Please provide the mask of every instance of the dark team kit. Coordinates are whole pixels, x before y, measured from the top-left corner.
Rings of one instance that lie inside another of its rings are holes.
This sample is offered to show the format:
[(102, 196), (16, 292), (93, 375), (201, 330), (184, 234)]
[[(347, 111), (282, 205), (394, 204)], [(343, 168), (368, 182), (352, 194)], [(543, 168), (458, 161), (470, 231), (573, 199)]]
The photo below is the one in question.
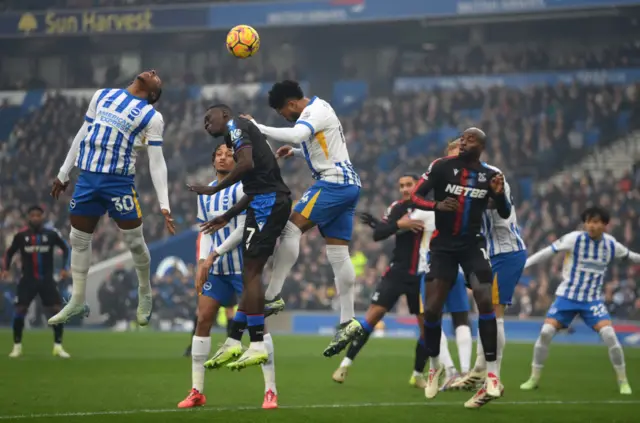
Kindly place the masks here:
[(374, 228), (374, 240), (379, 241), (395, 234), (395, 242), (391, 262), (375, 292), (371, 304), (379, 305), (390, 311), (394, 307), (401, 295), (405, 295), (410, 313), (416, 315), (420, 313), (420, 278), (417, 274), (419, 261), (420, 248), (423, 232), (415, 233), (411, 231), (398, 231), (397, 221), (411, 211), (415, 207), (411, 201), (397, 201), (392, 203), (382, 221), (377, 223)]
[(12, 258), (16, 252), (21, 252), (22, 276), (17, 288), (16, 304), (28, 307), (36, 295), (40, 295), (43, 306), (61, 305), (61, 299), (53, 276), (54, 270), (54, 247), (62, 248), (64, 264), (68, 262), (70, 250), (58, 231), (54, 229), (42, 228), (35, 230), (30, 227), (26, 227), (16, 234), (11, 245), (5, 254), (4, 269), (8, 270)]
[[(504, 195), (495, 195), (491, 189), (490, 181), (499, 173), (479, 162), (470, 162), (458, 156), (451, 156), (434, 161), (419, 183), (412, 198), (417, 208), (435, 210), (436, 229), (430, 243), (431, 265), (427, 280), (438, 278), (454, 282), (458, 272), (458, 264), (460, 264), (466, 276), (472, 273), (478, 274), (489, 272), (491, 278), (491, 269), (486, 249), (486, 240), (481, 234), (482, 216), (492, 198), (496, 209), (502, 218), (508, 218), (511, 206)], [(456, 199), (459, 204), (456, 211), (440, 211), (436, 204), (445, 201), (448, 197)], [(429, 191), (433, 191), (433, 202), (424, 198)]]
[(247, 214), (243, 239), (245, 247), (243, 254), (248, 257), (260, 257), (269, 256), (273, 253), (277, 240), (288, 220), (291, 210), (290, 190), (284, 182), (276, 159), (265, 137), (256, 126), (246, 119), (236, 117), (227, 124), (228, 132), (225, 136), (225, 142), (228, 147), (233, 149), (235, 158), (238, 151), (247, 146), (252, 146), (253, 169), (242, 177), (243, 191), (252, 198)]

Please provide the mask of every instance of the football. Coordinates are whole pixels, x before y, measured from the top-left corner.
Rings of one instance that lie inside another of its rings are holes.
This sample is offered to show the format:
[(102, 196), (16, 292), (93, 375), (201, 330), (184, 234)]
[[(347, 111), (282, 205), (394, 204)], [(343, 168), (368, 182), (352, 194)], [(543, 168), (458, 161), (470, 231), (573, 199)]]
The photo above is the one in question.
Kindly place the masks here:
[(260, 44), (260, 37), (256, 30), (250, 26), (246, 25), (238, 25), (230, 30), (227, 35), (226, 44), (228, 51), (237, 58), (244, 59), (253, 56), (259, 50)]

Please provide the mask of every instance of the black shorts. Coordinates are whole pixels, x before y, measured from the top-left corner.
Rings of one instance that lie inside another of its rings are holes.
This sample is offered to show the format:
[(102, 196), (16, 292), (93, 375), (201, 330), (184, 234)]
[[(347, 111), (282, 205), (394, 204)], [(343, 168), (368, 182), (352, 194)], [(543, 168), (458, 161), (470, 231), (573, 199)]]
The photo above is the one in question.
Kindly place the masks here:
[(244, 257), (267, 258), (273, 254), (277, 241), (288, 221), (290, 216), (292, 204), (291, 198), (287, 195), (272, 193), (255, 195), (247, 210), (247, 214), (243, 236), (243, 253)]
[(14, 303), (19, 306), (29, 307), (36, 296), (40, 296), (43, 306), (48, 307), (54, 306), (62, 304), (62, 299), (55, 281), (53, 280), (43, 280), (27, 279), (23, 278), (19, 282), (17, 286), (16, 298), (14, 299)]
[(381, 306), (388, 310), (392, 310), (401, 296), (405, 295), (410, 313), (414, 315), (422, 314), (420, 291), (420, 277), (416, 275), (412, 275), (404, 273), (395, 273), (391, 271), (384, 275), (377, 287), (375, 293), (373, 294), (371, 304)]
[(472, 274), (476, 276), (479, 282), (483, 284), (492, 284), (492, 275), (491, 264), (486, 249), (486, 243), (484, 237), (479, 236), (474, 242), (465, 245), (458, 249), (444, 250), (438, 249), (430, 251), (430, 265), (429, 272), (426, 277), (427, 281), (438, 279), (449, 281), (453, 285), (458, 275), (458, 267), (461, 266), (467, 281), (469, 281)]

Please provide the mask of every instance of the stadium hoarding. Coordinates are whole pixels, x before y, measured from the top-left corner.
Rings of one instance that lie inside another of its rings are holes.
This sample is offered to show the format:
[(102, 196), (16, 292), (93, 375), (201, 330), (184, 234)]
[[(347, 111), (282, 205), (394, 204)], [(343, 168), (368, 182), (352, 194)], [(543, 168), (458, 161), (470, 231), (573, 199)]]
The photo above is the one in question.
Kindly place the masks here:
[[(335, 332), (335, 326), (339, 317), (336, 313), (295, 312), (291, 314), (291, 333), (299, 334), (332, 336)], [(387, 314), (382, 322), (376, 329), (372, 335), (378, 337), (418, 338), (419, 334), (415, 316), (402, 316)], [(534, 319), (505, 318), (505, 330), (509, 342), (533, 342), (537, 339), (543, 322), (542, 318)], [(600, 336), (580, 321), (571, 331), (562, 331), (554, 338), (554, 342), (577, 344), (598, 344), (602, 342)], [(626, 346), (635, 346), (640, 347), (640, 322), (614, 322), (614, 327), (621, 343)], [(443, 330), (448, 337), (454, 339), (453, 325), (449, 316), (445, 316), (443, 320)], [(477, 322), (472, 318), (472, 333), (477, 333)]]
[(245, 3), (222, 3), (207, 5), (161, 6), (142, 8), (119, 8), (76, 10), (50, 10), (42, 12), (8, 12), (0, 15), (0, 37), (51, 36), (80, 36), (104, 34), (121, 34), (202, 30), (226, 30), (238, 24), (245, 24), (257, 27), (272, 27), (318, 25), (404, 20), (486, 16), (493, 15), (518, 15), (530, 13), (549, 13), (578, 9), (606, 9), (618, 7), (640, 5), (639, 0), (421, 0), (332, 0), (286, 1), (281, 0)]

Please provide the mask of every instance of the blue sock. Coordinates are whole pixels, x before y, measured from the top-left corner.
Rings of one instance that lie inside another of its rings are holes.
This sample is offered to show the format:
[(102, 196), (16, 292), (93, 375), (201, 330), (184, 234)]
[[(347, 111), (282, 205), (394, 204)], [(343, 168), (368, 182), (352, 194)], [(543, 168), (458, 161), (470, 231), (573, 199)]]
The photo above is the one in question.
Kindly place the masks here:
[(253, 315), (246, 315), (250, 338), (250, 342), (263, 342), (264, 332), (264, 314), (257, 314)]
[(374, 328), (363, 318), (358, 320), (361, 325), (365, 331), (366, 333), (370, 334), (373, 330)]
[(237, 310), (233, 319), (234, 321), (247, 324), (246, 323), (248, 322), (247, 316), (243, 311)]

